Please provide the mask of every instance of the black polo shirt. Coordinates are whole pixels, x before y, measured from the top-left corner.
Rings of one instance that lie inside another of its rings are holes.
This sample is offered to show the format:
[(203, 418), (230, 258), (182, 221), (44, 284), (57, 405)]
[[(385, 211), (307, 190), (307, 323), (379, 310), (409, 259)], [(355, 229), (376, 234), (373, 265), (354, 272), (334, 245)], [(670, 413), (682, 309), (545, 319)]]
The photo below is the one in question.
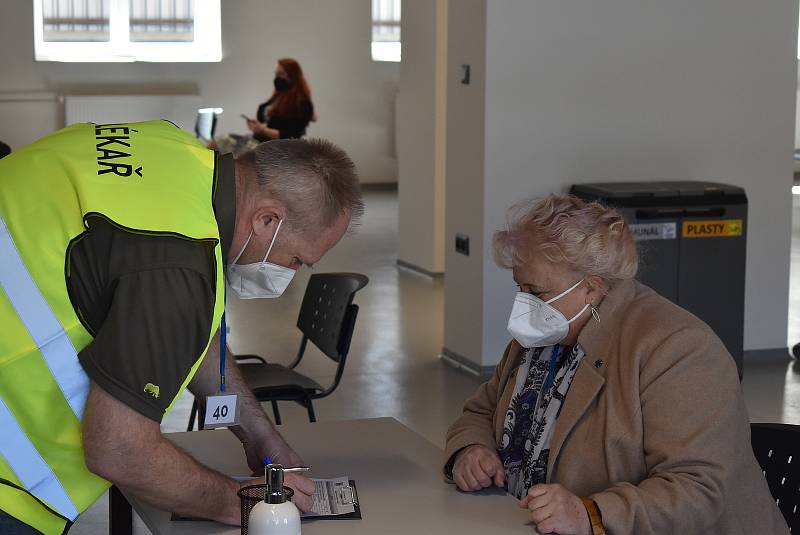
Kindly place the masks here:
[[(215, 299), (214, 250), (208, 245), (170, 236), (141, 235), (124, 230), (102, 215), (87, 219), (88, 231), (73, 246), (68, 259), (67, 287), (74, 309), (94, 340), (79, 353), (80, 362), (90, 378), (109, 394), (148, 418), (160, 422), (166, 409), (173, 401), (208, 341)], [(234, 165), (232, 155), (218, 156), (215, 172), (214, 206), (224, 255), (230, 245), (235, 222)]]

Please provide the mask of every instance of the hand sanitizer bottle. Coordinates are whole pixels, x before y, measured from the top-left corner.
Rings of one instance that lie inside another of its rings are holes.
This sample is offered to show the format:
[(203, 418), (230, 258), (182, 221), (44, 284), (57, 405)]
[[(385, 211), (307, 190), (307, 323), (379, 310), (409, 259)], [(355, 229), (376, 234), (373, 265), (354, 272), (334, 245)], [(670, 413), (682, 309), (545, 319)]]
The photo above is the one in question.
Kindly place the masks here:
[(284, 489), (284, 468), (280, 465), (271, 464), (266, 467), (265, 474), (267, 489), (264, 501), (259, 502), (253, 507), (248, 520), (248, 535), (301, 535), (301, 524), (299, 511), (295, 505), (287, 499)]

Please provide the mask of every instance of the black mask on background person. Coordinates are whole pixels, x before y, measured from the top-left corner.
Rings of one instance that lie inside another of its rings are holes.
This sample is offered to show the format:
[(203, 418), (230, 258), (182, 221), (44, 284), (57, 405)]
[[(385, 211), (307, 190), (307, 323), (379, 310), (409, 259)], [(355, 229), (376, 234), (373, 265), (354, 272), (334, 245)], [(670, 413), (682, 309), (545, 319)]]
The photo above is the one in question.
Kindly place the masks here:
[(282, 77), (275, 77), (273, 81), (274, 87), (276, 91), (281, 92), (288, 90), (290, 86), (290, 82), (286, 79)]

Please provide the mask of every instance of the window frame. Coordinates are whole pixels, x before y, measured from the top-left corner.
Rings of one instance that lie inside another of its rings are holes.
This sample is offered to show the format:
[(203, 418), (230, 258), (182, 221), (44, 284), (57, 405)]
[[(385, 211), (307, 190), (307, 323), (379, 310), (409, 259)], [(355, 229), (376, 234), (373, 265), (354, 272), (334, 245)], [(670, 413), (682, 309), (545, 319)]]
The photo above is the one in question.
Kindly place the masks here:
[[(399, 13), (399, 20), (380, 19), (376, 19), (374, 10), (375, 2), (371, 2), (370, 9), (371, 9), (370, 18), (371, 23), (370, 30), (370, 56), (372, 61), (377, 62), (383, 62), (398, 63), (402, 61), (402, 0), (393, 0), (398, 3)], [(375, 28), (382, 26), (396, 26), (398, 29), (399, 39), (395, 41), (389, 41), (375, 40)]]
[(109, 0), (109, 41), (44, 41), (43, 0), (33, 0), (34, 8), (34, 40), (35, 62), (169, 62), (180, 63), (203, 62), (218, 62), (222, 60), (221, 37), (221, 0), (195, 0), (194, 17), (194, 40), (190, 42), (146, 42), (130, 40), (130, 0)]

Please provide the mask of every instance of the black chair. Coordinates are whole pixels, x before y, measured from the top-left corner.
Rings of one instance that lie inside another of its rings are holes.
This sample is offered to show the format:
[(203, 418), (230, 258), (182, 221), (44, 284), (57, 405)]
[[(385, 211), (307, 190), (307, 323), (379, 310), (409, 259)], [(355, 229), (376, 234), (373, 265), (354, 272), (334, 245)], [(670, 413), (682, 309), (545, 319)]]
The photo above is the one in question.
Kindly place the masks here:
[(755, 456), (761, 467), (770, 489), (771, 493), (782, 513), (791, 531), (795, 533), (800, 533), (800, 459), (800, 426), (794, 425), (770, 423), (752, 423), (751, 428), (751, 442)]
[[(309, 421), (316, 422), (313, 400), (328, 396), (338, 387), (343, 373), (359, 308), (352, 302), (356, 292), (365, 287), (369, 279), (364, 275), (352, 273), (312, 274), (309, 280), (300, 309), (297, 325), (303, 335), (297, 355), (293, 362), (287, 366), (267, 362), (259, 355), (237, 355), (236, 359), (243, 377), (257, 399), (262, 403), (270, 400), (276, 424), (282, 424), (277, 401), (294, 401), (307, 409)], [(309, 341), (337, 364), (335, 376), (332, 383), (327, 388), (295, 370), (303, 358)], [(198, 411), (198, 404), (196, 399), (191, 410), (187, 431), (191, 431)], [(198, 421), (199, 428), (203, 429), (204, 424), (201, 410)]]

